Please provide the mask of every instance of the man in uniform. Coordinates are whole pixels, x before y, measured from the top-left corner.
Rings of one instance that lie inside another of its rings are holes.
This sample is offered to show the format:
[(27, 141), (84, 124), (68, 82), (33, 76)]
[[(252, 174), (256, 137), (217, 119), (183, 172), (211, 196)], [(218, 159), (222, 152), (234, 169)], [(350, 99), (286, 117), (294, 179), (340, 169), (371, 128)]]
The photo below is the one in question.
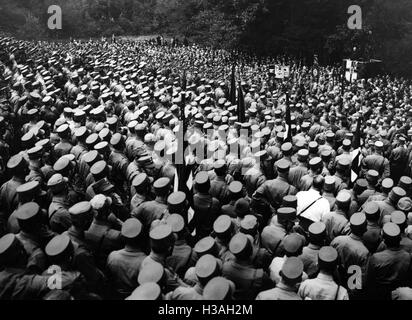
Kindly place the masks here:
[[(14, 234), (8, 234), (0, 238), (0, 265), (1, 269), (0, 274), (0, 300), (29, 300), (40, 299), (45, 295), (50, 292), (51, 289), (49, 285), (50, 279), (54, 274), (46, 275), (28, 274), (26, 270), (29, 256), (26, 253), (21, 242), (20, 242)], [(64, 276), (62, 280), (62, 291), (69, 288), (77, 281), (77, 276), (73, 277)]]
[(309, 228), (308, 245), (302, 248), (302, 253), (299, 257), (303, 263), (303, 271), (307, 274), (309, 279), (313, 279), (317, 275), (318, 271), (318, 255), (321, 248), (325, 245), (326, 239), (326, 225), (322, 222), (317, 222), (310, 225)]
[(210, 188), (210, 182), (209, 177), (207, 172), (203, 171), (197, 174), (195, 178), (195, 190), (197, 191), (194, 196), (193, 203), (194, 214), (193, 219), (189, 222), (188, 226), (190, 233), (196, 228), (196, 232), (195, 241), (199, 240), (209, 235), (213, 230), (213, 224), (216, 218), (220, 215), (221, 211), (221, 205), (218, 199), (214, 198), (209, 194)]
[(131, 294), (136, 285), (139, 271), (142, 263), (146, 256), (141, 247), (142, 237), (144, 237), (142, 225), (139, 220), (132, 218), (124, 222), (121, 232), (122, 238), (125, 243), (125, 247), (118, 251), (114, 251), (109, 254), (107, 262), (107, 268), (112, 285), (111, 286), (116, 298), (123, 299)]
[(60, 142), (54, 146), (54, 153), (55, 159), (58, 159), (63, 156), (69, 154), (73, 146), (70, 141), (71, 137), (71, 133), (70, 128), (68, 124), (64, 124), (59, 127), (58, 127), (56, 131), (60, 138)]
[(6, 228), (8, 219), (10, 214), (17, 208), (18, 202), (17, 188), (21, 185), (25, 183), (25, 177), (29, 172), (27, 163), (21, 155), (17, 154), (10, 159), (7, 164), (8, 169), (12, 175), (11, 179), (3, 184), (0, 189), (0, 235), (4, 235)]
[(92, 199), (91, 202), (92, 207), (96, 212), (94, 219), (89, 229), (85, 233), (85, 237), (94, 253), (96, 257), (97, 266), (102, 269), (106, 266), (107, 257), (113, 250), (121, 249), (121, 235), (120, 231), (115, 229), (118, 225), (118, 221), (114, 224), (109, 220), (109, 216), (112, 217), (110, 208), (111, 204), (111, 199), (103, 195), (99, 194)]
[(137, 218), (143, 225), (145, 232), (149, 231), (152, 225), (155, 220), (161, 220), (167, 217), (168, 213), (167, 202), (167, 198), (170, 192), (170, 180), (167, 178), (160, 178), (154, 182), (153, 186), (156, 197), (155, 200), (151, 201), (144, 202), (140, 205), (137, 208), (133, 213), (133, 217)]
[(85, 237), (85, 232), (89, 229), (93, 219), (93, 211), (90, 202), (86, 201), (75, 204), (69, 210), (72, 225), (67, 232), (68, 237), (69, 236), (74, 248), (73, 263), (74, 268), (83, 274), (93, 292), (105, 294), (106, 285), (105, 281), (106, 279), (103, 273), (96, 265), (94, 255)]
[(52, 201), (48, 209), (48, 219), (51, 230), (59, 234), (60, 234), (68, 230), (71, 226), (71, 219), (68, 210), (70, 206), (68, 202), (68, 179), (63, 177), (61, 174), (55, 174), (48, 181), (47, 185), (53, 196)]
[(251, 259), (253, 251), (252, 242), (249, 237), (241, 233), (236, 234), (230, 242), (229, 247), (231, 253), (235, 256), (235, 260), (231, 260), (224, 263), (222, 273), (224, 277), (230, 280), (235, 284), (236, 290), (234, 296), (236, 300), (250, 300), (255, 299), (259, 291), (266, 290), (271, 287), (271, 282), (264, 270), (255, 268), (251, 262)]
[(383, 236), (387, 249), (381, 252), (376, 253), (371, 256), (369, 260), (366, 272), (366, 286), (368, 294), (368, 298), (378, 300), (390, 300), (392, 291), (401, 287), (407, 287), (411, 285), (410, 281), (411, 265), (411, 256), (405, 251), (400, 248), (401, 232), (398, 226), (393, 223), (386, 223), (383, 228)]
[(257, 189), (253, 196), (253, 200), (258, 202), (262, 201), (268, 203), (275, 210), (279, 208), (282, 202), (283, 197), (287, 195), (295, 195), (297, 192), (296, 188), (290, 184), (289, 185), (288, 179), (289, 175), (290, 165), (286, 160), (282, 160), (277, 163), (278, 176), (276, 179), (267, 181)]
[(348, 220), (351, 201), (351, 195), (349, 191), (343, 190), (337, 195), (336, 200), (336, 209), (333, 211), (322, 216), (322, 222), (325, 223), (328, 243), (331, 243), (336, 237), (347, 234), (349, 231), (348, 226), (349, 222)]
[(388, 160), (383, 155), (383, 144), (381, 141), (377, 141), (374, 146), (374, 153), (368, 156), (362, 160), (362, 168), (363, 174), (369, 170), (374, 170), (378, 172), (380, 176), (380, 181), (386, 178), (390, 177), (390, 165)]
[(204, 255), (197, 261), (195, 269), (195, 273), (198, 280), (197, 284), (193, 287), (189, 288), (185, 286), (183, 287), (179, 287), (169, 294), (167, 295), (166, 300), (184, 300), (188, 301), (195, 300), (203, 300), (203, 290), (205, 285), (212, 279), (217, 276), (221, 276), (221, 271), (222, 265), (221, 261), (215, 257), (211, 255)]
[(336, 249), (339, 255), (341, 267), (342, 267), (342, 278), (345, 279), (347, 271), (352, 266), (357, 266), (361, 268), (362, 272), (366, 271), (366, 266), (370, 255), (369, 251), (366, 247), (362, 241), (362, 237), (367, 230), (367, 223), (365, 214), (361, 213), (357, 213), (351, 216), (350, 223), (351, 234), (337, 237), (332, 241), (331, 246)]
[(299, 288), (298, 295), (305, 300), (349, 300), (348, 294), (345, 288), (337, 284), (334, 280), (333, 276), (338, 265), (338, 253), (333, 247), (324, 247), (319, 250), (318, 259), (319, 275), (314, 279), (310, 279), (303, 282)]
[(368, 202), (365, 206), (363, 210), (366, 216), (367, 222), (367, 230), (362, 238), (363, 242), (371, 254), (376, 252), (381, 242), (381, 234), (382, 230), (379, 223), (381, 217), (380, 213), (380, 209), (377, 203), (373, 202)]
[(303, 269), (303, 264), (301, 260), (297, 257), (290, 257), (283, 263), (282, 269), (280, 273), (281, 279), (274, 289), (269, 290), (260, 292), (256, 298), (256, 300), (302, 300), (300, 296), (297, 294), (299, 286), (297, 285), (302, 281)]

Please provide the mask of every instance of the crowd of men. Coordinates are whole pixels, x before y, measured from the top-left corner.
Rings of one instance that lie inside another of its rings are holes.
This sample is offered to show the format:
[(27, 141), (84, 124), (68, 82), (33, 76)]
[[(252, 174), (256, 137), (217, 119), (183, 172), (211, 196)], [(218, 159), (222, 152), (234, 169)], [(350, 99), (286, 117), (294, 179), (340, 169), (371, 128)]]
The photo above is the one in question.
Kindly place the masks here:
[[(168, 46), (151, 43), (118, 40), (112, 43), (97, 41), (62, 43), (29, 42), (3, 37), (0, 41), (0, 183), (0, 299), (33, 299), (56, 300), (87, 299), (172, 300), (309, 300), (412, 299), (411, 255), (412, 251), (412, 131), (410, 127), (412, 86), (408, 80), (384, 76), (344, 84), (333, 68), (316, 66), (317, 73), (310, 67), (290, 61), (291, 72), (287, 79), (277, 80), (269, 71), (273, 64), (285, 62), (271, 58), (259, 58), (191, 45)], [(245, 121), (240, 123), (237, 104), (231, 99), (231, 70), (234, 62), (244, 97)], [(361, 137), (361, 169), (353, 175), (355, 150)], [(179, 134), (183, 129), (184, 143), (181, 149)], [(179, 153), (183, 153), (184, 163), (177, 163)], [(291, 115), (291, 126), (286, 121), (287, 109)]]

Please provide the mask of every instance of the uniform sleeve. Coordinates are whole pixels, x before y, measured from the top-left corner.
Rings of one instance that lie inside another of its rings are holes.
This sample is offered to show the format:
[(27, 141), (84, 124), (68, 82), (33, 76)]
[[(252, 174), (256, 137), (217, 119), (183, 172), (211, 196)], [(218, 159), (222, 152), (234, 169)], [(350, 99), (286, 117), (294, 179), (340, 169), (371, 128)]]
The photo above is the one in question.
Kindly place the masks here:
[(383, 165), (384, 167), (383, 174), (381, 178), (382, 180), (386, 178), (390, 177), (390, 165), (388, 160), (386, 158)]
[(16, 284), (15, 289), (13, 293), (13, 300), (23, 300), (36, 299), (40, 299), (50, 290), (48, 286), (48, 282), (49, 276), (31, 275), (25, 275), (18, 280)]
[(103, 283), (104, 277), (103, 273), (96, 267), (93, 256), (85, 251), (80, 254), (76, 256), (75, 261), (78, 272), (79, 271), (85, 276), (86, 280), (92, 287), (96, 287), (97, 289), (97, 285)]

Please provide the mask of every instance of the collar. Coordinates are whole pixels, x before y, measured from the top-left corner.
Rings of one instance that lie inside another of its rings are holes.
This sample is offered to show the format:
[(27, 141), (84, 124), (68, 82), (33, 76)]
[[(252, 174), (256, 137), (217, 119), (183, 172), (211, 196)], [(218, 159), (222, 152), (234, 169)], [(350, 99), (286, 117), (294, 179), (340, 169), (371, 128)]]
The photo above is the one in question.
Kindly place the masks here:
[(13, 181), (21, 183), (25, 183), (25, 179), (24, 178), (16, 177), (18, 176), (13, 176), (12, 179)]
[(277, 180), (283, 181), (289, 183), (288, 181), (289, 180), (279, 175), (277, 178)]
[(166, 200), (165, 199), (160, 197), (156, 197), (155, 200), (157, 202), (163, 204), (167, 204)]
[(308, 248), (312, 249), (313, 250), (320, 250), (321, 248), (322, 247), (311, 243), (309, 243)]
[(163, 256), (159, 254), (155, 253), (152, 250), (149, 256), (152, 260), (159, 263), (164, 266), (166, 261), (166, 258)]
[(352, 239), (357, 241), (361, 241), (361, 238), (356, 235), (352, 233), (350, 234), (350, 238), (352, 238)]
[(282, 290), (290, 292), (295, 292), (295, 293), (297, 292), (297, 288), (296, 288), (292, 286), (287, 285), (281, 280), (277, 286), (276, 287)]
[(332, 275), (324, 273), (325, 272), (320, 271), (320, 272), (317, 277), (317, 279), (323, 280), (326, 281), (332, 281), (332, 282), (334, 281)]
[(75, 238), (80, 240), (84, 240), (85, 238), (85, 236), (84, 231), (77, 228), (73, 226), (68, 230), (69, 235)]

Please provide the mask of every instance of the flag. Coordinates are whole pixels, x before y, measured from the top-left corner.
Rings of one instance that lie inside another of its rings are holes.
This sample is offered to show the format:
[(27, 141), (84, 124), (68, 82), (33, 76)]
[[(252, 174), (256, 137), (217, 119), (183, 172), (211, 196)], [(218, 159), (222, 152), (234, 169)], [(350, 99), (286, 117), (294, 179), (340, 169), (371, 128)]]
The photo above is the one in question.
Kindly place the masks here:
[(361, 162), (363, 158), (361, 151), (361, 134), (362, 120), (362, 116), (360, 116), (357, 123), (356, 131), (354, 137), (353, 149), (354, 149), (351, 154), (352, 158), (351, 175), (351, 182), (352, 184), (356, 182), (356, 181), (359, 177), (361, 166)]
[(230, 96), (230, 102), (233, 104), (231, 105), (236, 105), (236, 85), (235, 72), (235, 68), (236, 70), (235, 64), (233, 64), (232, 69), (231, 79)]
[(286, 126), (286, 131), (284, 141), (287, 142), (292, 142), (292, 133), (291, 126), (292, 126), (290, 109), (289, 98), (289, 94), (290, 93), (286, 92), (286, 112), (285, 116)]
[(238, 100), (237, 105), (238, 121), (242, 123), (246, 122), (245, 121), (245, 104), (243, 92), (240, 81), (239, 80), (238, 89)]

